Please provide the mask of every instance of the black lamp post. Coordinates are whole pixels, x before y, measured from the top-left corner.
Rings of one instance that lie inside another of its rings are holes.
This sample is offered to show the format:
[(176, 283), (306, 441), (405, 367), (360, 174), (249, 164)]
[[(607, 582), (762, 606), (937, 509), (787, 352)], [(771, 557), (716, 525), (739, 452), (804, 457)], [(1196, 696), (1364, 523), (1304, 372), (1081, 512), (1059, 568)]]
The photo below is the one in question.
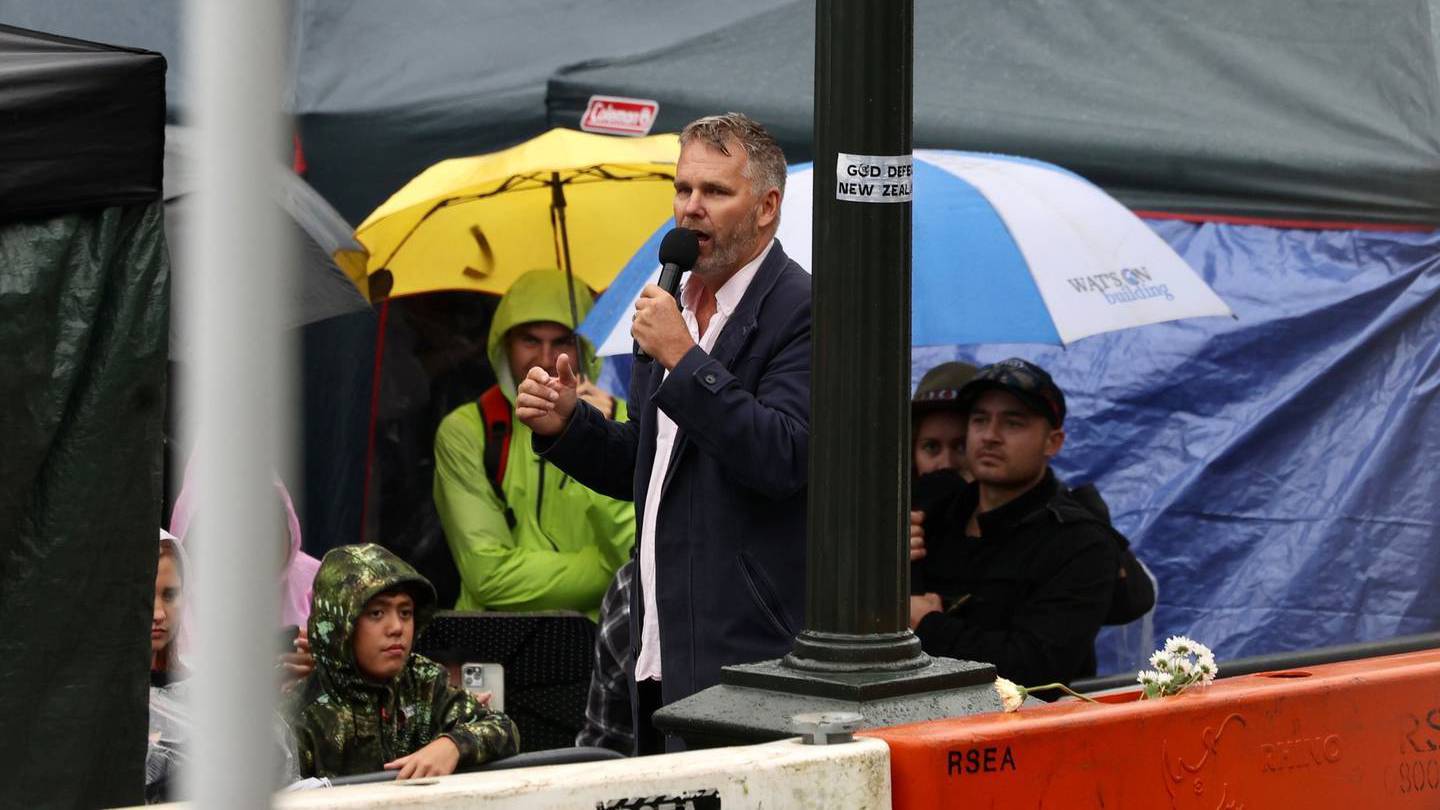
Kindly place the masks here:
[(814, 144), (813, 295), (810, 489), (806, 626), (786, 664), (804, 671), (913, 670), (927, 661), (908, 625), (908, 556), (910, 304), (913, 0), (822, 0), (817, 4)]
[(818, 711), (857, 711), (871, 727), (998, 709), (992, 665), (927, 657), (908, 627), (909, 593), (908, 527), (910, 450), (909, 421), (913, 0), (817, 0), (814, 153), (813, 309), (806, 627), (785, 659), (724, 668), (720, 685), (660, 710), (653, 719), (659, 729), (682, 736), (691, 747), (775, 739), (791, 735), (791, 716)]

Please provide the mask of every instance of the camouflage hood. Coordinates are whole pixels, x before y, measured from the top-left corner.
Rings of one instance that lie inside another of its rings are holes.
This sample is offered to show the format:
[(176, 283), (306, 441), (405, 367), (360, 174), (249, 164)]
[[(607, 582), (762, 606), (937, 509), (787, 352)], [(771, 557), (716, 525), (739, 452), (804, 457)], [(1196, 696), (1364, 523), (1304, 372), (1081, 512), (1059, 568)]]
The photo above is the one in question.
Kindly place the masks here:
[(437, 600), (433, 586), (412, 567), (378, 544), (340, 546), (326, 553), (314, 579), (312, 608), (308, 622), (308, 634), (316, 664), (316, 672), (325, 688), (338, 694), (362, 691), (367, 683), (357, 669), (351, 640), (357, 620), (370, 599), (383, 592), (403, 588), (415, 599), (415, 638), (419, 636), (434, 612)]

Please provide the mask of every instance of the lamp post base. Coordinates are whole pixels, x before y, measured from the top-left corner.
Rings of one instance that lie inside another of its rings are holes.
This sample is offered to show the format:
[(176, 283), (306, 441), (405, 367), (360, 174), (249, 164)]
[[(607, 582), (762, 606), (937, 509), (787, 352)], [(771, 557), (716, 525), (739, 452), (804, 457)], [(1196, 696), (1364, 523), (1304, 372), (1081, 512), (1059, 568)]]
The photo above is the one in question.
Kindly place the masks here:
[(864, 672), (900, 673), (920, 669), (928, 665), (930, 658), (922, 651), (919, 639), (909, 629), (896, 633), (847, 634), (807, 630), (796, 637), (794, 648), (782, 661), (787, 668), (809, 672), (857, 673)]
[(997, 674), (992, 664), (927, 657), (920, 666), (901, 671), (828, 672), (799, 669), (779, 660), (722, 668), (720, 684), (664, 707), (654, 714), (652, 722), (663, 733), (681, 738), (688, 749), (760, 743), (797, 736), (790, 723), (793, 715), (817, 712), (857, 712), (863, 716), (862, 728), (882, 727), (1001, 710), (1001, 703), (992, 685)]

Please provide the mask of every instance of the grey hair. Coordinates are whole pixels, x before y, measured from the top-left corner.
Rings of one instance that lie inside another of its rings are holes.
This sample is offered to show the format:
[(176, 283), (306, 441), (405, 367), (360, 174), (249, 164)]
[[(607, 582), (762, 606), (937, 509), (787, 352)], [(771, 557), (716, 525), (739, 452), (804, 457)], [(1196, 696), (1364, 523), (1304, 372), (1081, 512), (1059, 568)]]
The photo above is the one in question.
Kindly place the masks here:
[(756, 186), (756, 190), (762, 194), (770, 188), (776, 188), (783, 198), (787, 173), (786, 161), (782, 150), (774, 138), (760, 123), (741, 113), (729, 112), (724, 114), (703, 117), (686, 125), (679, 137), (681, 148), (697, 140), (727, 156), (730, 154), (728, 144), (733, 139), (743, 147), (748, 158), (743, 174)]

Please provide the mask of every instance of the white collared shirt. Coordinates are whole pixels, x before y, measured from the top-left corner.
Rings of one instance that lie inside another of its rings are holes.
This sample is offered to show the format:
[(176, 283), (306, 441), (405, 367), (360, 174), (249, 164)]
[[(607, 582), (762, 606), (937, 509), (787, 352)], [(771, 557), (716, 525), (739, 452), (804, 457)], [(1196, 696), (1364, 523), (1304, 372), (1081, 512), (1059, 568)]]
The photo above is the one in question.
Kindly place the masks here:
[[(640, 539), (640, 576), (643, 600), (643, 618), (635, 674), (636, 681), (649, 679), (660, 680), (662, 676), (658, 613), (656, 598), (656, 564), (655, 549), (656, 525), (663, 484), (667, 474), (678, 430), (674, 421), (661, 409), (657, 409), (656, 448), (647, 492)], [(692, 339), (707, 353), (712, 351), (719, 335), (740, 302), (774, 243), (773, 238), (757, 257), (742, 267), (715, 293), (716, 311), (709, 321), (704, 334), (700, 335), (695, 310), (700, 294), (699, 285), (686, 284), (681, 294), (683, 305), (682, 316)]]

